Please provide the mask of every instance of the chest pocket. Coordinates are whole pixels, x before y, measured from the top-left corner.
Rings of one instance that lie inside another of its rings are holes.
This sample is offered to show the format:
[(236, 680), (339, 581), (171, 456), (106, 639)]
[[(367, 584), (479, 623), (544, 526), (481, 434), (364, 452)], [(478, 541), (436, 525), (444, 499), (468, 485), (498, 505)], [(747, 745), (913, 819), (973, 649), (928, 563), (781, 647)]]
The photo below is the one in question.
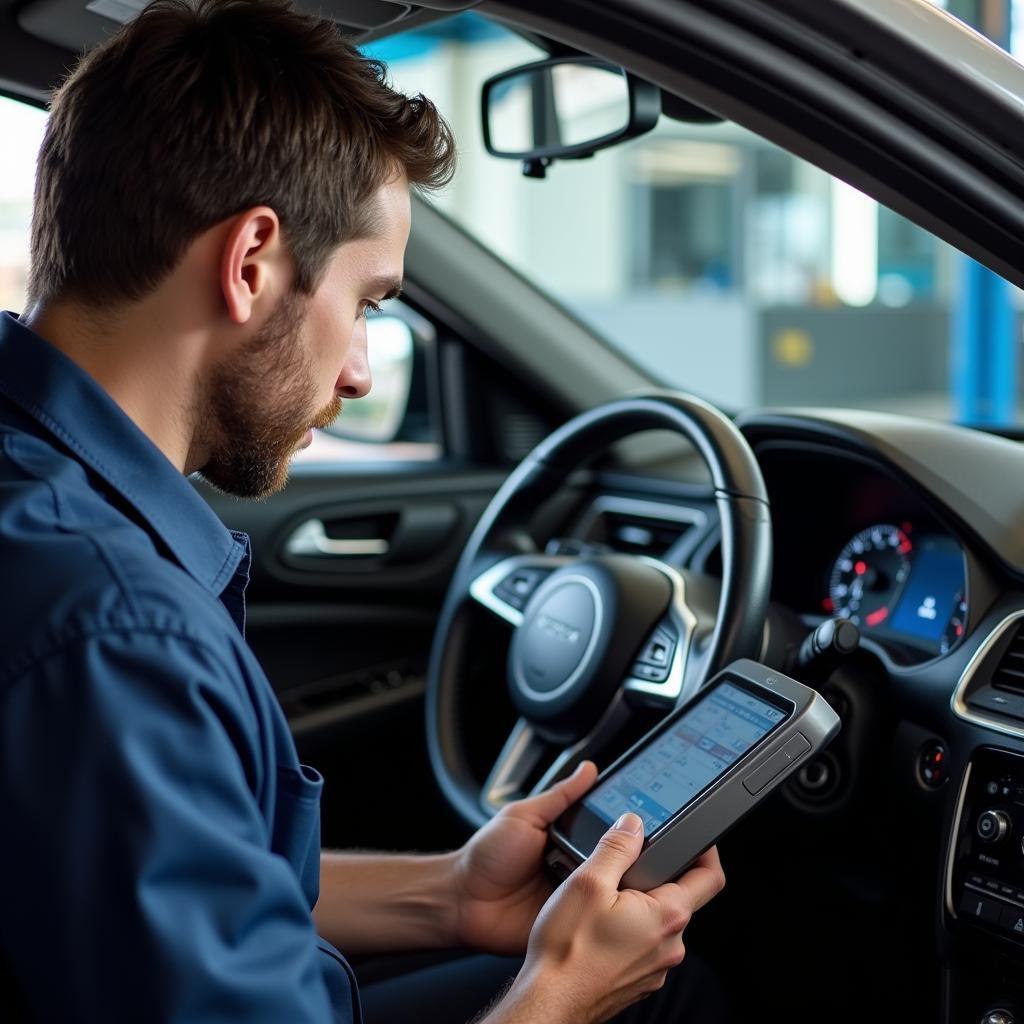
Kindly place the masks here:
[(301, 764), (297, 769), (289, 767), (279, 767), (277, 773), (277, 792), (271, 848), (290, 862), (298, 878), (311, 908), (315, 905), (319, 890), (320, 825), (320, 799), (324, 778), (314, 769)]

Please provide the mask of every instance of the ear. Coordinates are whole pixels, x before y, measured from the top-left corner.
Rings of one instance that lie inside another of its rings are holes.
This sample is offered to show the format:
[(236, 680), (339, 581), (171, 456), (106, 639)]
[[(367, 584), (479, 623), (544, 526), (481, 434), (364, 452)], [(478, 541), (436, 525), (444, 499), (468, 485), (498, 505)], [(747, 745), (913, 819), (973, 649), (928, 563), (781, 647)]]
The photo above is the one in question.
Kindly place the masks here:
[(235, 217), (226, 236), (221, 254), (220, 271), (221, 289), (229, 317), (234, 324), (247, 323), (259, 299), (269, 293), (281, 293), (285, 287), (275, 279), (284, 272), (284, 249), (278, 217), (272, 208), (263, 206), (246, 210)]

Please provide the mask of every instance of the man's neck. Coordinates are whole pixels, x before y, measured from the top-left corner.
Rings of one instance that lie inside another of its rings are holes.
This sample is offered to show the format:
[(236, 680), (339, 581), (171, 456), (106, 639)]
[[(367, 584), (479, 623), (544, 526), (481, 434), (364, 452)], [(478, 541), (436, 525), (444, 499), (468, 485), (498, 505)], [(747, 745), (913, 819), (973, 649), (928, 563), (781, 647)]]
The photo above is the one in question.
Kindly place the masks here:
[(163, 330), (153, 324), (174, 323), (176, 318), (170, 310), (168, 320), (161, 317), (161, 310), (149, 302), (112, 315), (98, 315), (69, 302), (31, 309), (21, 322), (52, 344), (89, 374), (182, 473), (197, 468), (189, 465), (198, 421), (201, 337), (184, 335), (179, 329)]

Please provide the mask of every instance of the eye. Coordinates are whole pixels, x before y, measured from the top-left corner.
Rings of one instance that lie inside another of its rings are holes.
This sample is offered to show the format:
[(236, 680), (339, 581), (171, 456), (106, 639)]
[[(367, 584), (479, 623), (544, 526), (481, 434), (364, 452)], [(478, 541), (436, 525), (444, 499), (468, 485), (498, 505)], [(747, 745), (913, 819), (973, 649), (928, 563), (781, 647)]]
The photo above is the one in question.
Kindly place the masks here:
[(357, 319), (364, 319), (370, 314), (376, 315), (382, 313), (382, 306), (373, 300), (364, 300), (361, 304), (359, 311), (357, 314)]

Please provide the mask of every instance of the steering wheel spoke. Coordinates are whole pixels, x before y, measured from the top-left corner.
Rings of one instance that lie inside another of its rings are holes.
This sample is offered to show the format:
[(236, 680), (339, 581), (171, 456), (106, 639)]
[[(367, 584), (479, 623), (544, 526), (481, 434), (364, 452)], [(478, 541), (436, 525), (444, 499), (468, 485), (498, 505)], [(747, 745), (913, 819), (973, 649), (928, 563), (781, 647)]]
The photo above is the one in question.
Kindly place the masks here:
[[(612, 702), (592, 729), (584, 736), (567, 746), (546, 739), (524, 718), (518, 719), (503, 747), (481, 791), (481, 806), (490, 817), (510, 802), (542, 792), (561, 779), (571, 774), (583, 760), (596, 758), (618, 734), (630, 717), (630, 710), (619, 694)], [(537, 780), (527, 789), (531, 777)]]
[(673, 590), (671, 602), (665, 615), (643, 643), (623, 685), (624, 692), (638, 698), (647, 706), (670, 709), (692, 696), (700, 682), (696, 674), (687, 671), (699, 619), (687, 601), (685, 576), (673, 568), (659, 563), (658, 567), (671, 581)]
[(541, 736), (525, 718), (519, 718), (510, 733), (490, 772), (481, 792), (481, 803), (488, 816), (497, 813), (505, 804), (522, 797), (528, 780), (543, 762), (554, 755), (556, 748)]
[(557, 569), (571, 562), (572, 558), (568, 556), (544, 555), (540, 553), (505, 557), (474, 578), (468, 588), (470, 597), (499, 618), (516, 627), (523, 622), (523, 610), (532, 595), (546, 578)]

